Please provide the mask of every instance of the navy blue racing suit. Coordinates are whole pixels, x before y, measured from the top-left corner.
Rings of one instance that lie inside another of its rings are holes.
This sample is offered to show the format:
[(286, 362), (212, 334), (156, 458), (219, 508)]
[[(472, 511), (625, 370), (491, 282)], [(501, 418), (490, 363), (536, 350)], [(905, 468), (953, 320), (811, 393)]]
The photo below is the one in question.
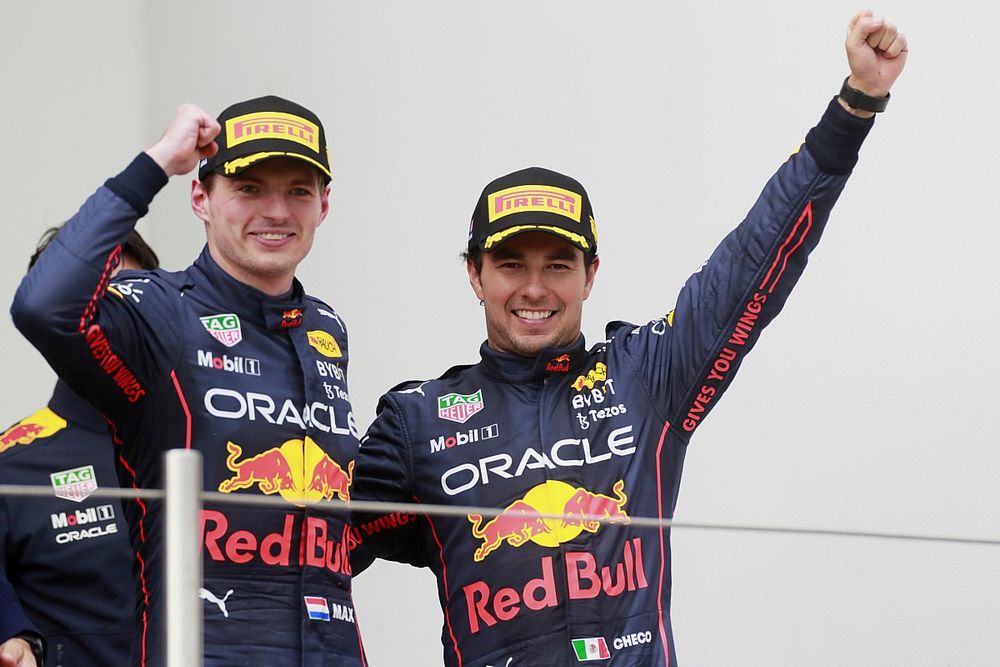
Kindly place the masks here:
[[(348, 500), (357, 450), (357, 431), (347, 389), (348, 337), (341, 318), (326, 303), (306, 295), (297, 280), (289, 294), (273, 298), (230, 277), (206, 250), (184, 272), (124, 271), (108, 284), (123, 241), (168, 178), (144, 152), (121, 173), (96, 191), (60, 232), (19, 286), (11, 311), (16, 325), (74, 390), (95, 404), (115, 429), (119, 481), (125, 487), (162, 488), (161, 455), (169, 448), (197, 448), (204, 457), (204, 489), (235, 494), (267, 494), (286, 502), (282, 509), (206, 503), (201, 519), (204, 567), (203, 589), (205, 665), (358, 665), (364, 662), (352, 604), (348, 515), (301, 505), (302, 499)], [(162, 665), (164, 653), (164, 519), (161, 503), (136, 500), (125, 505), (132, 545), (137, 554), (138, 620), (131, 653), (132, 665)]]
[[(724, 239), (704, 266), (686, 281), (671, 312), (642, 326), (618, 321), (607, 325), (606, 340), (587, 350), (582, 336), (568, 348), (547, 350), (534, 359), (498, 352), (483, 344), (479, 364), (455, 367), (434, 381), (404, 383), (382, 397), (376, 419), (361, 444), (353, 499), (501, 508), (496, 519), (471, 513), (458, 519), (406, 513), (354, 516), (357, 547), (352, 558), (358, 573), (377, 556), (433, 569), (446, 624), (442, 632), (445, 665), (458, 667), (578, 665), (676, 665), (669, 609), (671, 584), (669, 530), (630, 527), (631, 517), (673, 517), (685, 452), (693, 432), (719, 400), (764, 327), (778, 314), (800, 274), (857, 159), (858, 150), (872, 123), (852, 116), (834, 100), (803, 146), (773, 175), (744, 221)], [(560, 519), (540, 518), (537, 513), (562, 515)], [(604, 524), (585, 517), (605, 517)]]
[[(134, 626), (135, 595), (131, 574), (133, 558), (119, 501), (89, 497), (98, 487), (117, 487), (113, 448), (104, 419), (60, 381), (47, 406), (0, 433), (0, 484), (23, 484), (52, 486), (51, 497), (0, 496), (0, 572), (15, 589), (20, 607), (35, 623), (48, 645), (46, 666), (81, 667), (102, 667), (127, 664)], [(2, 609), (0, 618), (14, 611)]]

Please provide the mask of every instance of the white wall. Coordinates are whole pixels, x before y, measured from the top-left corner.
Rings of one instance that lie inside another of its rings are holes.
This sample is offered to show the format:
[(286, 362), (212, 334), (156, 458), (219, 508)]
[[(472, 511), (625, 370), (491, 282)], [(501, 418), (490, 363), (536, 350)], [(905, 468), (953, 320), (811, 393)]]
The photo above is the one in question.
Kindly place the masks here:
[[(477, 194), (492, 177), (534, 163), (579, 177), (593, 197), (601, 236), (602, 269), (583, 322), (589, 341), (600, 340), (607, 319), (649, 320), (671, 308), (676, 290), (747, 210), (769, 174), (802, 139), (848, 72), (841, 42), (855, 3), (782, 0), (768, 3), (558, 2), (254, 2), (177, 0), (167, 3), (3, 4), (4, 124), (15, 149), (1, 165), (9, 220), (1, 276), (11, 296), (38, 232), (70, 215), (82, 197), (156, 138), (177, 104), (192, 100), (215, 112), (233, 101), (269, 92), (291, 97), (316, 110), (326, 122), (334, 160), (333, 209), (300, 276), (309, 289), (334, 304), (350, 323), (352, 353), (351, 388), (359, 425), (370, 423), (378, 395), (402, 378), (435, 376), (453, 364), (474, 361), (485, 329), (458, 256)], [(689, 451), (677, 519), (1000, 538), (1000, 455), (996, 426), (998, 357), (991, 339), (1000, 326), (998, 200), (998, 78), (994, 33), (1000, 19), (995, 3), (924, 4), (891, 2), (878, 8), (896, 20), (911, 40), (912, 56), (801, 284)], [(1000, 548), (821, 537), (785, 537), (676, 529), (674, 533), (674, 617), (679, 657), (687, 665), (994, 665), (1000, 663)], [(356, 599), (373, 665), (440, 663), (440, 619), (433, 582), (426, 572), (385, 565), (357, 579)], [(200, 227), (185, 203), (189, 179), (176, 179), (159, 198), (143, 229), (169, 267), (182, 268), (202, 245)], [(38, 407), (51, 387), (50, 371), (9, 326), (0, 331), (0, 362), (11, 375), (3, 394), (8, 422)]]

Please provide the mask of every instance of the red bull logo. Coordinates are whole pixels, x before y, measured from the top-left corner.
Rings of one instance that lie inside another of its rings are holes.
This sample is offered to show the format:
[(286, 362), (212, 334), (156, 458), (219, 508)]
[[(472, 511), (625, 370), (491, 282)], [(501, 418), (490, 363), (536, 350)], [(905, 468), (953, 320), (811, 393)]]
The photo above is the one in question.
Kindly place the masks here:
[[(556, 480), (548, 480), (527, 492), (524, 497), (508, 505), (500, 514), (483, 525), (483, 516), (476, 514), (468, 515), (474, 537), (482, 541), (472, 557), (479, 563), (505, 543), (513, 547), (519, 547), (530, 541), (545, 547), (554, 547), (574, 539), (583, 531), (595, 533), (600, 529), (601, 519), (614, 523), (629, 523), (629, 517), (623, 508), (628, 499), (621, 479), (612, 486), (613, 497), (597, 493)], [(542, 518), (541, 514), (561, 516), (557, 518)]]
[(597, 383), (607, 381), (607, 367), (603, 362), (598, 362), (592, 370), (588, 371), (587, 375), (578, 376), (571, 386), (577, 391), (582, 391), (585, 387), (589, 389), (593, 389)]
[(563, 354), (549, 361), (546, 366), (546, 372), (561, 372), (566, 373), (570, 371), (569, 363), (571, 359), (570, 355), (566, 354)]
[(66, 427), (66, 421), (47, 407), (46, 407), (12, 426), (0, 435), (0, 453), (17, 445), (28, 445), (38, 438), (49, 437)]
[(310, 501), (331, 500), (336, 496), (345, 502), (349, 501), (354, 465), (353, 459), (348, 465), (346, 471), (319, 447), (309, 436), (303, 440), (295, 439), (251, 457), (239, 460), (243, 453), (242, 447), (231, 441), (227, 443), (227, 467), (235, 474), (230, 478), (222, 481), (218, 487), (218, 492), (229, 493), (256, 486), (265, 496), (277, 493), (288, 502), (300, 506)]
[(296, 309), (285, 310), (282, 314), (281, 328), (285, 329), (297, 327), (301, 325), (303, 317), (303, 313), (302, 309), (294, 308)]

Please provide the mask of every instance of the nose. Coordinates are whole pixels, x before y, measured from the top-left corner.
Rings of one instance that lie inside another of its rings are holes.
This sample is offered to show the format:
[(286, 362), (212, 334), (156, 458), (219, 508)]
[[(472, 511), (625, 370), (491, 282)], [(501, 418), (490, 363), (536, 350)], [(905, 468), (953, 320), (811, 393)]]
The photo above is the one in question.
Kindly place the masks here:
[(289, 216), (289, 206), (283, 193), (277, 192), (272, 192), (263, 197), (261, 204), (261, 211), (262, 215), (270, 220), (277, 222), (284, 222)]
[(531, 301), (538, 301), (544, 298), (547, 292), (547, 287), (544, 280), (544, 271), (538, 268), (531, 268), (526, 272), (525, 279), (521, 288), (522, 295), (527, 299)]

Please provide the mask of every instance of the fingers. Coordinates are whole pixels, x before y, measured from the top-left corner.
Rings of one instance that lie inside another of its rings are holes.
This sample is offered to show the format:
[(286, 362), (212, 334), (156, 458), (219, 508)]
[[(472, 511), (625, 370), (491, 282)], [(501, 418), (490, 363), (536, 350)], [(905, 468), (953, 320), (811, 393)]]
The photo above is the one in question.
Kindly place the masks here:
[[(876, 38), (874, 33), (880, 33), (884, 28), (884, 20), (882, 16), (876, 15), (869, 10), (865, 10), (854, 15), (849, 25), (847, 40), (847, 44), (848, 48), (861, 48), (866, 42), (873, 48), (881, 38), (881, 33)], [(876, 41), (873, 42), (869, 41), (874, 36)]]

